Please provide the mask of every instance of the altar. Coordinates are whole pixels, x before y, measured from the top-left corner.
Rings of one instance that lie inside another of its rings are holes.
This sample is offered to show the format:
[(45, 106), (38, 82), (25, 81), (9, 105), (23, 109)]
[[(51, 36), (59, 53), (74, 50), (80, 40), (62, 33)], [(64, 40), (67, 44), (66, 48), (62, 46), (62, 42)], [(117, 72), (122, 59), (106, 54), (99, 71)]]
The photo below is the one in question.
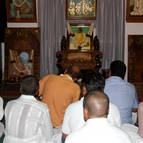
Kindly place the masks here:
[(77, 65), (80, 69), (81, 70), (90, 70), (99, 71), (99, 70), (102, 66), (102, 62), (101, 60), (103, 55), (99, 48), (100, 47), (98, 38), (96, 37), (98, 36), (93, 37), (93, 31), (94, 27), (93, 23), (80, 24), (74, 23), (69, 23), (71, 24), (67, 24), (68, 34), (67, 33), (67, 38), (65, 37), (64, 36), (61, 42), (61, 51), (57, 51), (56, 55), (57, 57), (57, 67), (59, 71), (59, 73), (63, 73), (66, 68), (70, 65)]

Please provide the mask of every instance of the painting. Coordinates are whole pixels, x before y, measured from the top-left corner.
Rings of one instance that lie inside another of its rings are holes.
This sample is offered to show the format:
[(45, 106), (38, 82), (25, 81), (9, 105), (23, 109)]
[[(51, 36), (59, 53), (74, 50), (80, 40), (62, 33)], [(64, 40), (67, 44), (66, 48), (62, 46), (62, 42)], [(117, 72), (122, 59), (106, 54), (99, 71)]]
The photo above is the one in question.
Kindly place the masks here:
[(8, 28), (6, 29), (5, 44), (5, 65), (4, 80), (8, 82), (9, 83), (19, 83), (20, 79), (26, 75), (33, 75), (37, 77), (38, 80), (40, 76), (40, 38), (39, 29), (37, 28)]
[(85, 20), (95, 20), (96, 18), (96, 0), (66, 0), (66, 19), (70, 20), (74, 19), (72, 20), (76, 19), (81, 20), (87, 19)]
[(127, 0), (127, 13), (126, 18), (127, 16), (127, 22), (143, 22), (143, 0)]
[(7, 6), (7, 21), (10, 22), (36, 22), (36, 0), (6, 0)]
[(75, 50), (86, 51), (90, 51), (93, 44), (93, 33), (94, 25), (93, 23), (91, 24), (92, 23), (88, 24), (82, 24), (70, 23), (72, 24), (67, 24), (68, 30), (68, 36), (69, 46), (69, 50)]
[(9, 54), (10, 56), (9, 58), (10, 62), (9, 60), (8, 72), (9, 70), (8, 74), (8, 78), (12, 80), (16, 80), (16, 81), (27, 75), (33, 75), (33, 71), (34, 57), (34, 51), (33, 49), (26, 52), (20, 52), (20, 54), (18, 50), (15, 50), (9, 49)]
[(143, 58), (142, 52), (143, 54), (143, 35), (128, 35), (128, 81), (132, 83), (135, 87), (136, 88), (139, 101), (143, 101), (143, 87), (142, 89), (143, 85), (143, 60), (142, 56)]
[(142, 63), (143, 59), (142, 61), (143, 45), (143, 35), (129, 35), (128, 38), (128, 71), (129, 69), (128, 74), (128, 78), (130, 82), (142, 82), (143, 80), (143, 65)]

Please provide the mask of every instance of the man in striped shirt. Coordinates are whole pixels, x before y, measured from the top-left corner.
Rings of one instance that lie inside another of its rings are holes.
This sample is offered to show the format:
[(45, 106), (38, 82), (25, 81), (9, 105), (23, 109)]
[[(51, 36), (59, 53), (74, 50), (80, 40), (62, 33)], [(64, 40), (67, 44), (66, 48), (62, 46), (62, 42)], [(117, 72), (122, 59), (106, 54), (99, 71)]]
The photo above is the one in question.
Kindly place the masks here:
[(22, 95), (17, 99), (9, 102), (6, 107), (5, 112), (6, 125), (4, 143), (49, 143), (52, 137), (52, 135), (53, 131), (51, 122), (48, 108), (45, 104), (41, 102), (36, 100), (34, 96), (38, 90), (38, 83), (34, 76), (29, 75), (29, 76), (24, 77), (21, 81), (20, 85), (21, 93)]

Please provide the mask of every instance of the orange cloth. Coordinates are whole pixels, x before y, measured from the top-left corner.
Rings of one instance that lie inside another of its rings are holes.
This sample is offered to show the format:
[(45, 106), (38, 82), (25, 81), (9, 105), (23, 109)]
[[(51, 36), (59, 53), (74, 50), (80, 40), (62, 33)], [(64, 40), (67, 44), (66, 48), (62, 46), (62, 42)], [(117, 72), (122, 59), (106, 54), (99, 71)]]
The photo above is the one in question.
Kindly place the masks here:
[(50, 115), (52, 123), (54, 127), (59, 126), (61, 126), (63, 121), (65, 111), (68, 105), (78, 100), (80, 95), (80, 87), (70, 79), (71, 77), (67, 75), (60, 76), (52, 74), (51, 74), (47, 76), (40, 80), (39, 85), (39, 95), (42, 95), (42, 101), (47, 104), (50, 111)]

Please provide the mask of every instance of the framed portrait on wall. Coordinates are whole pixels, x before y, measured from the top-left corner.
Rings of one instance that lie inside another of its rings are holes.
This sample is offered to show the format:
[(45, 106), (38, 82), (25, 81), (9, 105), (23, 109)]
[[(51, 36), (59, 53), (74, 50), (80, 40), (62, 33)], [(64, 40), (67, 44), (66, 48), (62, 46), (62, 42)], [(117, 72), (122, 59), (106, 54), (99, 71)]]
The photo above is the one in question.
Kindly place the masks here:
[(39, 29), (37, 28), (8, 28), (6, 29), (5, 48), (5, 67), (4, 80), (10, 83), (19, 83), (20, 79), (25, 76), (27, 75), (31, 75), (31, 74), (37, 77), (38, 80), (40, 76), (40, 45), (39, 38), (40, 40), (39, 33)]
[(95, 20), (96, 18), (96, 0), (66, 0), (66, 19), (69, 20), (75, 20), (73, 19), (77, 20), (75, 19), (80, 20)]
[(143, 22), (143, 0), (127, 0), (127, 10), (126, 14), (127, 22)]
[(68, 31), (68, 47), (70, 51), (89, 51), (93, 50), (93, 36), (94, 24), (92, 23), (84, 23), (86, 24), (78, 23), (80, 24), (76, 23), (67, 23)]
[(36, 0), (6, 0), (7, 8), (6, 7), (7, 11), (7, 21), (10, 22), (36, 22)]
[(143, 80), (143, 66), (142, 61), (143, 45), (143, 35), (128, 35), (128, 80), (131, 82), (142, 82)]

